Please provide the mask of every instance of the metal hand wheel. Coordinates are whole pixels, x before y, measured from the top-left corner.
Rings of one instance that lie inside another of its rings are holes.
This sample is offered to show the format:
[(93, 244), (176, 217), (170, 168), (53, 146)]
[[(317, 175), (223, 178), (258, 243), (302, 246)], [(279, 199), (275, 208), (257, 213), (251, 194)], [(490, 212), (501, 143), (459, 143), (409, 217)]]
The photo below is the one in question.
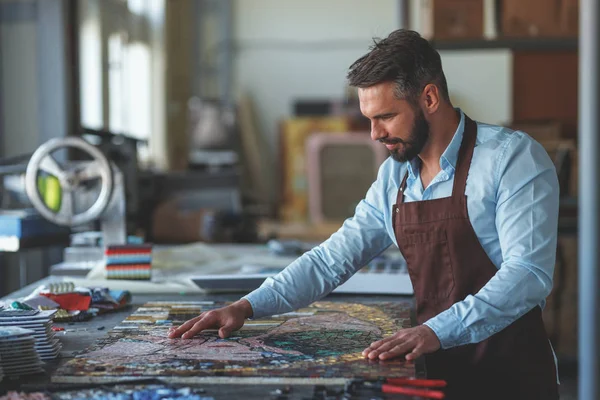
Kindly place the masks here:
[[(109, 162), (102, 152), (94, 146), (82, 139), (77, 137), (51, 139), (39, 147), (32, 155), (27, 166), (25, 180), (25, 186), (27, 194), (33, 206), (46, 219), (56, 224), (66, 226), (75, 226), (91, 222), (99, 218), (109, 203), (113, 188), (113, 179), (112, 170)], [(38, 175), (42, 171), (57, 178), (62, 194), (59, 211), (54, 211), (48, 207), (42, 197), (38, 188)], [(99, 195), (90, 207), (76, 214), (74, 203), (77, 188), (82, 183), (95, 179), (101, 179)], [(65, 169), (53, 158), (52, 153), (63, 148), (75, 148), (87, 154), (92, 160), (67, 164)]]

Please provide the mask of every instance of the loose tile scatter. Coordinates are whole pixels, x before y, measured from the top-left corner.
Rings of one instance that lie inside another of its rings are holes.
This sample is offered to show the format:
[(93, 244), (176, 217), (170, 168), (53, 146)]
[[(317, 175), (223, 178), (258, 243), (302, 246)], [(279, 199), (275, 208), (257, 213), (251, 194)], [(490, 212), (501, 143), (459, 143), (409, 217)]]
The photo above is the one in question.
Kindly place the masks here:
[(30, 393), (12, 391), (5, 394), (7, 395), (0, 396), (0, 400), (53, 400), (48, 394), (39, 392)]

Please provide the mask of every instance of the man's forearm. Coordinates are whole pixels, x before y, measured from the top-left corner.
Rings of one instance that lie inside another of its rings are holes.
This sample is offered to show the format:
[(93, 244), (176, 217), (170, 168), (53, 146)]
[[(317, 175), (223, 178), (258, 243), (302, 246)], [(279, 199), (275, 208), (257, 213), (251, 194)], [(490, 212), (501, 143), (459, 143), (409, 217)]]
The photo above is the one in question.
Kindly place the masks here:
[[(280, 273), (267, 279), (260, 288), (243, 297), (250, 303), (253, 313), (253, 318), (260, 318), (264, 316), (288, 312), (308, 305), (329, 293), (352, 276), (361, 267), (392, 244), (392, 240), (387, 234), (381, 211), (364, 199), (357, 207), (354, 217), (345, 221), (341, 228), (326, 241), (298, 258)], [(372, 200), (376, 197), (374, 193), (379, 191), (374, 184), (367, 194), (367, 198)]]

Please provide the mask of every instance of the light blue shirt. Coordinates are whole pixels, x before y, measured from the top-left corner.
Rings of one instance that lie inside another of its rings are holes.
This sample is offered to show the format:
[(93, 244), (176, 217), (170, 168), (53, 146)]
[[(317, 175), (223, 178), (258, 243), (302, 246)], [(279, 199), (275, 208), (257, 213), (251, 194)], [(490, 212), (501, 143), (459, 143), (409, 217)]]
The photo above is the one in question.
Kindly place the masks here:
[[(470, 221), (484, 250), (498, 270), (494, 277), (479, 291), (425, 322), (437, 335), (443, 348), (480, 342), (509, 325), (537, 305), (544, 307), (546, 298), (551, 291), (556, 252), (559, 199), (559, 185), (554, 165), (542, 146), (525, 133), (487, 124), (477, 123), (477, 139), (466, 187), (467, 203)], [(254, 318), (287, 312), (307, 305), (323, 297), (348, 279), (363, 266), (391, 245), (397, 245), (392, 225), (392, 207), (396, 201), (399, 186), (405, 173), (409, 173), (404, 202), (421, 201), (451, 196), (459, 147), (462, 140), (465, 122), (464, 114), (460, 110), (461, 118), (455, 135), (440, 159), (441, 170), (424, 191), (416, 161), (400, 163), (390, 157), (380, 167), (377, 179), (357, 207), (354, 216), (345, 221), (342, 227), (326, 241), (300, 257), (279, 274), (266, 280), (262, 286), (245, 297), (253, 307)]]

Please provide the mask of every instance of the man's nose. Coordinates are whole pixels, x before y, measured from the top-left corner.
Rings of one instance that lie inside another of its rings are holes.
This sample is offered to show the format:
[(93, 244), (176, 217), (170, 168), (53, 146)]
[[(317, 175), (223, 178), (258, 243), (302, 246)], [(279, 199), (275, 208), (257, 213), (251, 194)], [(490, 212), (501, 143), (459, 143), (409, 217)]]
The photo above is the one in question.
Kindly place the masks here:
[(371, 124), (371, 139), (375, 141), (385, 137), (385, 136), (383, 128), (382, 130), (380, 124), (376, 121), (372, 121)]

